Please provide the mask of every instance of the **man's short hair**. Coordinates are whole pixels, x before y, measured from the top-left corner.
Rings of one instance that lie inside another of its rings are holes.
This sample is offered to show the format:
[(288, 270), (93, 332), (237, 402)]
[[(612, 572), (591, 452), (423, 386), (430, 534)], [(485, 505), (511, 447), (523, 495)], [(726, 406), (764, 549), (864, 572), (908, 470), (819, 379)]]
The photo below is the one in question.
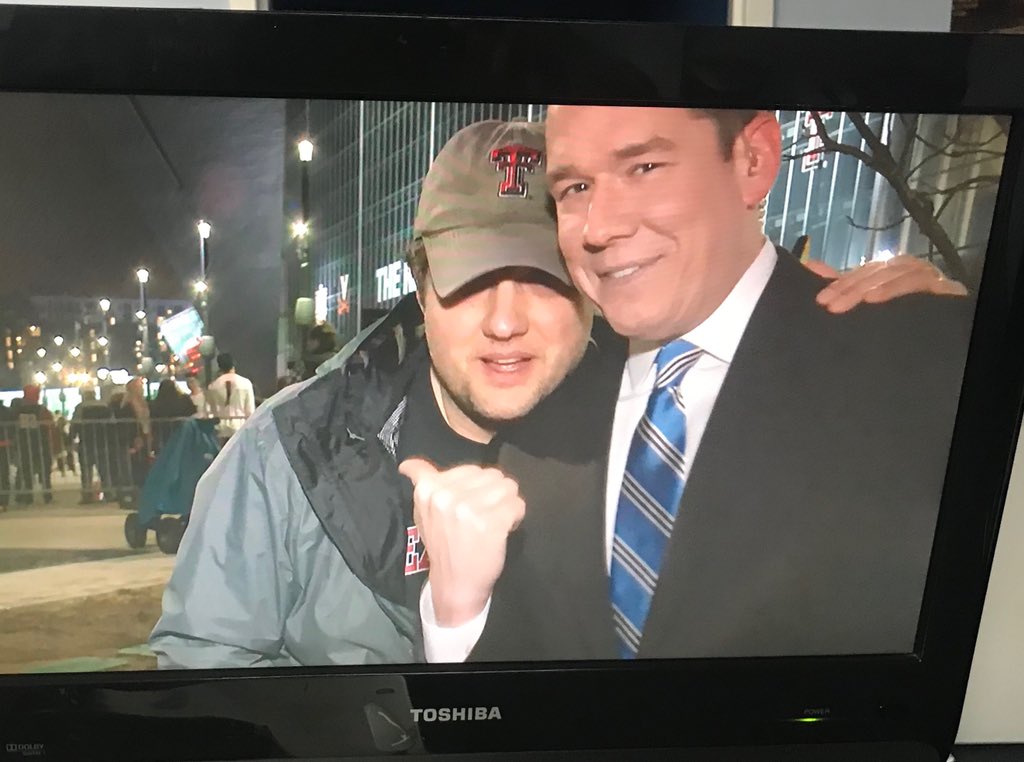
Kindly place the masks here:
[(217, 360), (218, 367), (221, 372), (228, 372), (234, 370), (235, 364), (231, 354), (226, 352), (218, 355)]
[(717, 109), (699, 109), (698, 111), (714, 122), (717, 130), (720, 148), (723, 156), (727, 160), (731, 158), (734, 144), (737, 138), (742, 131), (754, 118), (759, 112), (755, 110)]
[(406, 262), (409, 267), (413, 277), (418, 293), (423, 294), (429, 274), (429, 264), (427, 258), (425, 245), (421, 239), (417, 238), (410, 242), (406, 249)]

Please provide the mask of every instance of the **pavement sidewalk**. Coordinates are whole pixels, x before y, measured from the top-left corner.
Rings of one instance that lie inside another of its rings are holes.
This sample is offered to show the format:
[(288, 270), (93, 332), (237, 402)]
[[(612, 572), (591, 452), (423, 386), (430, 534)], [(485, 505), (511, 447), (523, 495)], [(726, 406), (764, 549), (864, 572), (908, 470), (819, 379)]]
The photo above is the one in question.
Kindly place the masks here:
[(173, 568), (175, 557), (160, 554), (128, 557), (109, 560), (83, 562), (16, 571), (0, 574), (0, 612), (24, 606), (84, 598), (94, 595), (119, 591), (137, 589), (166, 584)]
[(56, 489), (54, 503), (47, 505), (14, 506), (0, 515), (0, 618), (3, 611), (31, 605), (74, 600), (100, 594), (139, 589), (166, 584), (173, 567), (174, 557), (159, 553), (154, 546), (151, 532), (147, 549), (134, 551), (127, 547), (123, 531), (126, 512), (111, 504), (78, 505), (78, 492)]

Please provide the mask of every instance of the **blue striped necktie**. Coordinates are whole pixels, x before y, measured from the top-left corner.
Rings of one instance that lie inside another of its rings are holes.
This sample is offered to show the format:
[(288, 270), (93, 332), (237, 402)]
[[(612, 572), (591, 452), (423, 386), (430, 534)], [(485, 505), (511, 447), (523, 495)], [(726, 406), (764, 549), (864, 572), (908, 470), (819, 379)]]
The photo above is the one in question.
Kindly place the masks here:
[(668, 544), (685, 484), (684, 458), (686, 435), (686, 415), (679, 389), (683, 376), (699, 359), (701, 350), (685, 340), (679, 339), (664, 346), (656, 356), (656, 380), (644, 414), (634, 433), (628, 456), (616, 513), (610, 572), (610, 592), (616, 636), (622, 658), (635, 658), (649, 611), (665, 550)]

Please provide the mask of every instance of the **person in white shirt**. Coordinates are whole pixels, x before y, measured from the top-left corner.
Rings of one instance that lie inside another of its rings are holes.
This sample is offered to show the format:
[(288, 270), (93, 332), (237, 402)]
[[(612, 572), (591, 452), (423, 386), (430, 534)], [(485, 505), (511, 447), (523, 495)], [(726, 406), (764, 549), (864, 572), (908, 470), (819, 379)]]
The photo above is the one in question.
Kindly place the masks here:
[(220, 422), (217, 427), (218, 435), (225, 440), (241, 428), (244, 423), (255, 411), (255, 398), (253, 386), (250, 380), (236, 372), (233, 357), (228, 353), (223, 353), (216, 357), (220, 374), (209, 386), (206, 401), (213, 416), (219, 418)]
[(195, 407), (194, 417), (199, 418), (204, 418), (209, 417), (209, 413), (206, 398), (206, 394), (198, 379), (190, 376), (187, 381), (190, 399)]
[[(557, 210), (559, 243), (574, 281), (627, 343), (608, 397), (570, 427), (551, 407), (533, 423), (534, 444), (524, 443), (517, 479), (527, 507), (513, 547), (498, 542), (510, 529), (476, 511), (471, 488), (463, 489), (414, 463), (401, 469), (415, 482), (415, 513), (432, 567), (421, 601), (426, 652), (430, 661), (736, 656), (893, 652), (912, 648), (970, 326), (970, 299), (946, 299), (964, 288), (939, 276), (918, 290), (932, 293), (853, 310), (845, 284), (828, 285), (776, 250), (763, 234), (759, 209), (780, 170), (780, 125), (769, 112), (576, 106), (550, 109), (547, 175)], [(891, 265), (868, 265), (854, 282), (868, 304), (891, 298), (894, 268), (914, 266), (905, 260)], [(578, 455), (597, 439), (608, 443), (596, 463), (580, 464)]]

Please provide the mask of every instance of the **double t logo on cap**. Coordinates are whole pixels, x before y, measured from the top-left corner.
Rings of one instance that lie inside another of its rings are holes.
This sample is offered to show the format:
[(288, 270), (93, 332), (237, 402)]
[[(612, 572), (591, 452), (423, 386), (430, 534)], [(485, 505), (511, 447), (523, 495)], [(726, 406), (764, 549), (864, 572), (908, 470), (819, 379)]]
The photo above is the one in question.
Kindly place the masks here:
[(499, 184), (498, 197), (516, 197), (523, 198), (527, 197), (529, 187), (525, 179), (526, 172), (533, 173), (541, 164), (544, 154), (539, 150), (528, 146), (517, 144), (513, 144), (492, 149), (489, 160), (495, 165), (498, 172), (504, 172), (504, 177)]

